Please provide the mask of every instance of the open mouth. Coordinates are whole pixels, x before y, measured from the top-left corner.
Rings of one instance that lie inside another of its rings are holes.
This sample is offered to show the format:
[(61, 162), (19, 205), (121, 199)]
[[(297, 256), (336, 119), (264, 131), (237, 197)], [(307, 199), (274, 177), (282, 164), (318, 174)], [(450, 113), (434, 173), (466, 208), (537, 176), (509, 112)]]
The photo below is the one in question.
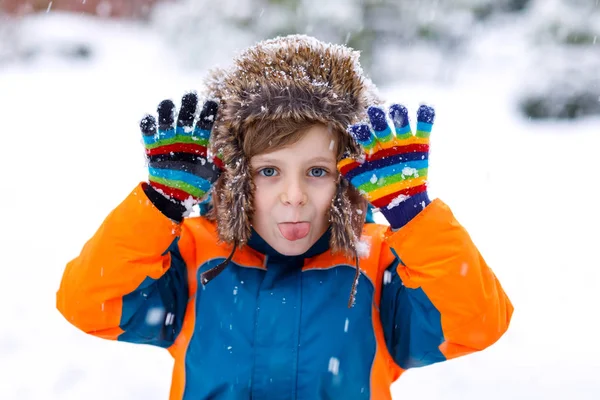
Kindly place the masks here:
[(310, 222), (291, 222), (289, 223), (279, 223), (278, 226), (281, 233), (283, 237), (290, 241), (295, 241), (303, 238), (307, 236), (309, 232), (310, 228)]

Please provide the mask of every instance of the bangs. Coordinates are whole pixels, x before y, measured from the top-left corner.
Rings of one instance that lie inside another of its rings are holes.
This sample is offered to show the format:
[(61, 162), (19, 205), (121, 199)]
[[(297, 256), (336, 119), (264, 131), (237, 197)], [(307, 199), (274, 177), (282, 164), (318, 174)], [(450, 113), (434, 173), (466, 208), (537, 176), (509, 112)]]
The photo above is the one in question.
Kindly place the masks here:
[[(267, 120), (263, 119), (257, 121), (249, 126), (244, 134), (243, 144), (242, 145), (244, 154), (250, 159), (254, 156), (278, 150), (284, 147), (292, 145), (299, 141), (307, 130), (314, 126), (320, 125), (323, 126), (320, 122), (316, 122), (307, 120), (301, 121), (295, 121), (291, 119), (275, 120)], [(330, 126), (328, 131), (331, 136), (332, 144), (335, 148), (336, 160), (340, 160), (347, 144), (344, 140), (349, 136), (336, 130)]]

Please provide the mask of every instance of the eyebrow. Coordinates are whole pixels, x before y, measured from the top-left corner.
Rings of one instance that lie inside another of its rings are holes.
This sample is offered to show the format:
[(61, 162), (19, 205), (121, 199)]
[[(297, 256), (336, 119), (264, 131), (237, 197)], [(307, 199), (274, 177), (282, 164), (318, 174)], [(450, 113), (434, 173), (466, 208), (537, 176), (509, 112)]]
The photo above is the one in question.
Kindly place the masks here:
[[(321, 156), (317, 156), (307, 160), (307, 163), (321, 162), (328, 163), (335, 163), (335, 159), (334, 159), (327, 157)], [(281, 161), (281, 160), (273, 158), (265, 157), (264, 158), (259, 156), (256, 161), (262, 163), (276, 163)]]

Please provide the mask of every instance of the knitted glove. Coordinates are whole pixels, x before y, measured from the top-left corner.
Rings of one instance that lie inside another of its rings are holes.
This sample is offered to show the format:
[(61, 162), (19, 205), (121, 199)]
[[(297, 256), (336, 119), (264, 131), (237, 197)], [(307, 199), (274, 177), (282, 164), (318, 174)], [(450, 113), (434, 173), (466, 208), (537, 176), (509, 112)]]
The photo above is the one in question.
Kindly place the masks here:
[(349, 158), (342, 159), (338, 164), (339, 171), (373, 206), (379, 209), (386, 218), (394, 230), (405, 225), (430, 203), (427, 191), (428, 159), (429, 153), (429, 138), (435, 114), (434, 108), (423, 106), (418, 109), (416, 136), (412, 133), (408, 118), (407, 109), (401, 105), (394, 104), (390, 107), (389, 116), (394, 125), (393, 129), (388, 123), (385, 112), (380, 107), (369, 107), (368, 112), (370, 124), (363, 123), (350, 126), (349, 132), (366, 153), (364, 159), (356, 160)]
[(195, 126), (194, 122), (198, 100), (196, 93), (187, 93), (182, 98), (181, 107), (177, 119), (177, 123), (174, 127), (176, 107), (171, 100), (163, 100), (158, 107), (158, 131), (156, 119), (151, 115), (147, 115), (140, 121), (140, 127), (143, 137), (149, 173), (149, 184), (143, 188), (151, 201), (167, 216), (180, 222), (193, 205), (198, 204), (211, 188), (223, 169), (222, 161), (217, 157), (211, 158), (208, 149), (210, 135), (219, 104), (213, 101), (205, 102)]

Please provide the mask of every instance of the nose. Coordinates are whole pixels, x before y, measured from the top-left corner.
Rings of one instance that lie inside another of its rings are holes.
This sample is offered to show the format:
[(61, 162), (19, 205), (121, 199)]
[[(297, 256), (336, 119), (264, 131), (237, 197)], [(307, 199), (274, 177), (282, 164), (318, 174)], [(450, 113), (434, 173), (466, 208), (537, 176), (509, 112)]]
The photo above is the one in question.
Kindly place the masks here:
[(280, 195), (281, 202), (285, 205), (298, 206), (302, 206), (307, 203), (308, 197), (304, 185), (300, 179), (290, 179), (284, 183), (285, 185)]

